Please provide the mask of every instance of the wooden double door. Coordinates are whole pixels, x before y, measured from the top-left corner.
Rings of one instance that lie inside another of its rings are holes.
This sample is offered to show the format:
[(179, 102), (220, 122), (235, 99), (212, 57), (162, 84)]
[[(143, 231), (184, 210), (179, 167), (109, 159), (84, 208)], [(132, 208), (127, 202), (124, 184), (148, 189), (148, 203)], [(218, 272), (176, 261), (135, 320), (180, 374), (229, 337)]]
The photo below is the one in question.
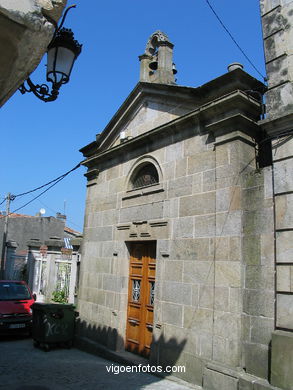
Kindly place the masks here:
[(155, 278), (156, 266), (156, 242), (139, 242), (130, 244), (130, 262), (129, 281), (128, 304), (127, 322), (126, 331), (126, 350), (148, 357), (149, 356), (152, 339), (153, 329), (154, 305)]

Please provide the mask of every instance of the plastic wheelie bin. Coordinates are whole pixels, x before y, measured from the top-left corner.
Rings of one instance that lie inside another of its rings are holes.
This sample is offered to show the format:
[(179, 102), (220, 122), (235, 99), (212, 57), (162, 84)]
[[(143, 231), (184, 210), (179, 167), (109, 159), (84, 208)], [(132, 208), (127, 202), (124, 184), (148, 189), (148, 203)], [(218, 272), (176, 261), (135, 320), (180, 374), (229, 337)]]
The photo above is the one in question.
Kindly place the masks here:
[(67, 348), (71, 347), (73, 343), (76, 314), (74, 310), (74, 306), (70, 304), (38, 303), (34, 303), (31, 307), (33, 311), (33, 318), (32, 335), (35, 347), (40, 347), (46, 351), (49, 351), (52, 346), (63, 346)]

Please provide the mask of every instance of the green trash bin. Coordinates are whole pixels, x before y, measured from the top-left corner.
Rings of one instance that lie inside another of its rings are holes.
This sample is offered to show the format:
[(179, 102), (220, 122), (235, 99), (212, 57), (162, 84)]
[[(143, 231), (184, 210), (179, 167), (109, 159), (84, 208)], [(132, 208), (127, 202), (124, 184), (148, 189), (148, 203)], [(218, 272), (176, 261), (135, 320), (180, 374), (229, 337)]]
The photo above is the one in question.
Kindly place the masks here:
[(72, 346), (74, 336), (75, 320), (76, 315), (74, 310), (74, 306), (70, 304), (40, 303), (34, 303), (31, 307), (33, 311), (33, 318), (32, 335), (34, 342), (34, 346), (43, 348), (45, 351), (49, 351), (52, 346), (60, 345), (69, 348)]

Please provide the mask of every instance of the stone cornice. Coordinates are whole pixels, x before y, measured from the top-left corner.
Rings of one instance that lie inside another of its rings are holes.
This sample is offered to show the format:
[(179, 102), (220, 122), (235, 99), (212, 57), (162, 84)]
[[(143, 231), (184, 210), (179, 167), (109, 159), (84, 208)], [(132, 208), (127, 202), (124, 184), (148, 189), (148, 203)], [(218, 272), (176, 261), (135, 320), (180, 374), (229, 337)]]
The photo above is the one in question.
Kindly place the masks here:
[(286, 115), (278, 117), (269, 118), (259, 122), (259, 124), (262, 128), (262, 129), (266, 131), (268, 135), (275, 136), (281, 135), (281, 133), (289, 132), (291, 131), (293, 135), (293, 112), (291, 112)]
[(98, 149), (103, 150), (110, 146), (113, 135), (117, 136), (127, 121), (130, 117), (146, 99), (161, 99), (161, 101), (170, 103), (173, 101), (190, 106), (191, 110), (209, 103), (221, 98), (237, 90), (247, 91), (252, 90), (264, 93), (266, 89), (265, 85), (241, 69), (236, 69), (208, 82), (198, 87), (191, 87), (143, 82), (139, 82), (132, 91), (123, 103), (102, 132), (97, 140), (85, 146), (80, 150), (85, 157), (89, 157), (98, 151)]
[[(238, 128), (233, 130), (240, 130), (255, 138), (259, 137), (257, 133), (259, 128), (257, 124), (256, 114), (260, 112), (260, 103), (243, 92), (238, 90), (226, 95), (200, 107), (195, 110), (176, 119), (153, 129), (134, 138), (128, 140), (119, 145), (113, 147), (107, 150), (99, 152), (83, 161), (82, 164), (90, 168), (96, 167), (98, 163), (115, 158), (143, 145), (148, 143), (153, 144), (164, 137), (168, 137), (168, 142), (172, 144), (172, 135), (182, 131), (183, 128), (189, 126), (198, 128), (199, 122), (203, 131), (211, 131), (214, 133), (221, 132), (221, 134), (233, 131), (231, 125), (236, 126), (238, 123)], [(247, 116), (250, 111), (252, 117)]]

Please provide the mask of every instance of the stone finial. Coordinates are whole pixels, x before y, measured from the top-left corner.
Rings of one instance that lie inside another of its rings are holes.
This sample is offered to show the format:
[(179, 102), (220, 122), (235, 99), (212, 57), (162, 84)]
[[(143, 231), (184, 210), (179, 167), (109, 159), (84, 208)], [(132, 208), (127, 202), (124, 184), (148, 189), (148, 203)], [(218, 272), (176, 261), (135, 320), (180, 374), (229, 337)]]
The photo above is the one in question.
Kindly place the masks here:
[(175, 74), (174, 68), (173, 57), (173, 49), (174, 45), (170, 41), (167, 35), (160, 31), (155, 31), (150, 37), (147, 43), (145, 51), (139, 58), (141, 63), (140, 68), (140, 81), (156, 83), (171, 84), (175, 84), (174, 74)]
[(164, 42), (168, 42), (172, 47), (173, 49), (173, 45), (169, 40), (168, 36), (164, 33), (158, 30), (152, 34), (149, 39), (146, 46), (145, 53), (145, 54), (153, 56), (154, 55), (159, 44)]
[(17, 242), (13, 240), (10, 240), (6, 242), (6, 246), (10, 248), (17, 248), (18, 244)]
[(230, 64), (229, 64), (227, 68), (228, 72), (230, 72), (237, 69), (242, 69), (244, 68), (242, 64), (238, 62), (234, 62)]

